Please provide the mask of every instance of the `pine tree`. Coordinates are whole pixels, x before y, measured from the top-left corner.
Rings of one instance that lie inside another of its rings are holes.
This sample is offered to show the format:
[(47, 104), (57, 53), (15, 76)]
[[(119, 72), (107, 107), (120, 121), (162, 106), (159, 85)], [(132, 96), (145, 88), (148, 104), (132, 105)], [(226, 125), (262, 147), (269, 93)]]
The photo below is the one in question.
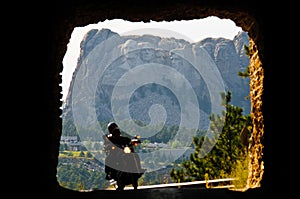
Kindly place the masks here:
[(223, 92), (221, 95), (223, 100), (223, 104), (226, 108), (222, 115), (211, 115), (211, 131), (217, 132), (214, 134), (220, 136), (217, 138), (205, 138), (213, 143), (214, 139), (217, 139), (213, 148), (206, 156), (202, 157), (199, 156), (202, 145), (205, 137), (194, 137), (193, 142), (195, 146), (195, 151), (190, 155), (190, 159), (184, 161), (179, 165), (173, 167), (170, 172), (171, 178), (176, 182), (183, 182), (199, 180), (214, 179), (225, 178), (230, 176), (237, 162), (244, 157), (243, 145), (240, 139), (240, 135), (244, 128), (251, 128), (251, 120), (250, 115), (243, 115), (243, 109), (239, 107), (230, 104), (231, 98), (231, 94), (229, 91), (226, 96)]

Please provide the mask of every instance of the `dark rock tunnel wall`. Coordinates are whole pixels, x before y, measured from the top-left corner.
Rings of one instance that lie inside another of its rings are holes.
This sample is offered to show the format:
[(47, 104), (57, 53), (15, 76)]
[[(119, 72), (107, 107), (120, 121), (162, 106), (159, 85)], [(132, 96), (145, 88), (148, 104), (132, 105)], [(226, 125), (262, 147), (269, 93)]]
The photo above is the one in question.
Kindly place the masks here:
[[(207, 198), (217, 196), (221, 198), (234, 198), (238, 197), (245, 198), (256, 196), (269, 196), (280, 186), (275, 183), (275, 177), (281, 179), (285, 177), (277, 172), (275, 176), (274, 148), (273, 146), (275, 133), (272, 124), (272, 104), (267, 101), (274, 95), (271, 86), (275, 77), (270, 76), (269, 74), (274, 74), (276, 69), (272, 60), (272, 45), (274, 37), (270, 31), (269, 22), (273, 13), (270, 11), (267, 17), (263, 7), (257, 6), (256, 1), (248, 2), (231, 0), (223, 1), (176, 1), (118, 1), (114, 0), (110, 1), (78, 1), (59, 1), (55, 3), (48, 3), (43, 7), (48, 7), (48, 11), (43, 14), (43, 10), (39, 12), (46, 22), (42, 28), (45, 28), (44, 36), (47, 42), (43, 44), (44, 50), (43, 55), (46, 71), (44, 82), (46, 83), (45, 94), (45, 99), (46, 107), (43, 111), (43, 127), (47, 142), (43, 144), (42, 162), (39, 166), (43, 175), (38, 175), (41, 181), (39, 190), (42, 195), (56, 197), (91, 198), (102, 198), (123, 196), (151, 198), (190, 198), (194, 196)], [(60, 108), (61, 104), (61, 89), (59, 85), (61, 81), (60, 73), (63, 69), (62, 61), (67, 49), (67, 45), (71, 36), (72, 32), (75, 27), (84, 26), (108, 19), (120, 18), (134, 22), (142, 21), (147, 22), (151, 20), (158, 21), (187, 20), (204, 18), (210, 16), (216, 16), (220, 18), (227, 18), (232, 20), (245, 31), (247, 31), (249, 36), (253, 41), (252, 50), (257, 52), (265, 72), (263, 101), (262, 112), (264, 116), (264, 137), (263, 141), (264, 149), (264, 175), (259, 188), (250, 189), (245, 192), (240, 192), (225, 190), (183, 190), (172, 189), (160, 190), (139, 190), (134, 193), (130, 191), (123, 193), (100, 191), (94, 191), (90, 193), (83, 193), (65, 189), (59, 186), (56, 177), (56, 168), (58, 159), (59, 143), (61, 132)]]

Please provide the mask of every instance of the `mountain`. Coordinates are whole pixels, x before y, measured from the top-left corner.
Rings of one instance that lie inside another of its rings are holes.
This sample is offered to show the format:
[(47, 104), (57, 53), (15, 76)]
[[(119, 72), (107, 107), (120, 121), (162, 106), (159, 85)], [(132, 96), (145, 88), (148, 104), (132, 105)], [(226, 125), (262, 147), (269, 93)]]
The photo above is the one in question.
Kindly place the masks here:
[[(221, 105), (220, 92), (232, 91), (232, 104), (243, 108), (245, 114), (249, 114), (251, 106), (249, 99), (249, 78), (242, 78), (237, 75), (239, 71), (244, 71), (249, 64), (249, 60), (244, 50), (244, 45), (249, 45), (249, 40), (246, 32), (239, 32), (233, 40), (221, 38), (207, 38), (195, 43), (191, 43), (182, 39), (166, 38), (150, 35), (136, 35), (122, 36), (108, 29), (97, 30), (93, 29), (86, 34), (80, 45), (80, 55), (71, 81), (62, 116), (63, 122), (63, 133), (68, 134), (71, 129), (83, 132), (81, 139), (93, 139), (92, 136), (99, 137), (96, 128), (104, 130), (108, 121), (123, 121), (122, 126), (140, 133), (144, 132), (144, 136), (152, 136), (154, 129), (160, 129), (164, 126), (179, 126), (183, 128), (195, 128), (206, 131), (209, 127), (209, 117), (212, 113), (219, 114), (225, 109)], [(147, 126), (153, 127), (150, 131)]]

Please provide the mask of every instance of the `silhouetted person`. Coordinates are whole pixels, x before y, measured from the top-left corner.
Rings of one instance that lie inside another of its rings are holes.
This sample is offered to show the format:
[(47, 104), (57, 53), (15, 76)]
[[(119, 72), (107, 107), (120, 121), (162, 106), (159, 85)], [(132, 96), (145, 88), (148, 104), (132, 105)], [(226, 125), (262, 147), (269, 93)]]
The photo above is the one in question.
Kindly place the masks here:
[(123, 154), (123, 150), (126, 146), (131, 148), (131, 153), (132, 157), (134, 157), (131, 162), (127, 162), (127, 167), (123, 168), (121, 167), (120, 169), (130, 172), (128, 171), (136, 171), (134, 172), (140, 175), (145, 171), (141, 168), (139, 156), (135, 153), (134, 155), (133, 140), (128, 137), (122, 136), (121, 133), (120, 129), (116, 123), (112, 122), (110, 122), (107, 127), (109, 133), (108, 135), (104, 135), (104, 140), (105, 140), (104, 144), (106, 155), (105, 164), (106, 180), (115, 179), (118, 177), (116, 175), (119, 169), (111, 166), (115, 165), (116, 161), (120, 161), (120, 151), (121, 149)]

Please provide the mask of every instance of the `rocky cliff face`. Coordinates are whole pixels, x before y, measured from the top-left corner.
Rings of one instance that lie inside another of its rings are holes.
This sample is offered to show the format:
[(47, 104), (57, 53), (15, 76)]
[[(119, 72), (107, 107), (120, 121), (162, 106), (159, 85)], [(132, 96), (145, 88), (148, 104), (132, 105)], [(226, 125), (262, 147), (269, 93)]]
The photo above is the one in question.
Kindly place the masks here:
[(249, 78), (242, 78), (237, 75), (239, 71), (244, 71), (249, 64), (249, 60), (244, 51), (244, 45), (249, 45), (248, 37), (246, 32), (241, 32), (232, 40), (221, 38), (207, 38), (196, 43), (190, 43), (182, 39), (166, 38), (149, 35), (142, 35), (122, 36), (107, 29), (92, 30), (87, 33), (80, 45), (81, 51), (77, 66), (72, 79), (62, 116), (64, 120), (74, 122), (77, 126), (95, 126), (97, 122), (105, 122), (114, 120), (123, 121), (138, 121), (146, 125), (176, 125), (191, 126), (203, 130), (208, 129), (210, 113), (219, 114), (223, 109), (220, 98), (220, 92), (232, 91), (232, 104), (244, 108), (245, 115), (250, 113), (250, 101), (246, 98), (249, 94)]

